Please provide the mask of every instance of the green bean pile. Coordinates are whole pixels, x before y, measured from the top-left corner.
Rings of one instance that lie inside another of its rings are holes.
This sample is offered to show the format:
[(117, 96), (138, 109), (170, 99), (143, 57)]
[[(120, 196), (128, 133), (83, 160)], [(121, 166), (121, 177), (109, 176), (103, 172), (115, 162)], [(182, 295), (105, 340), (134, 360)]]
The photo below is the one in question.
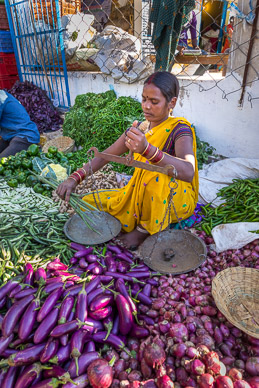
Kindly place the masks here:
[(196, 228), (205, 231), (207, 235), (211, 235), (211, 230), (216, 226), (221, 224), (241, 222), (259, 222), (259, 179), (233, 179), (233, 183), (219, 190), (217, 196), (222, 198), (224, 202), (220, 206), (213, 208), (210, 203), (202, 207), (200, 213), (205, 218), (198, 224)]
[(46, 197), (36, 193), (30, 188), (21, 186), (15, 189), (13, 189), (1, 182), (0, 187), (0, 234), (1, 238), (0, 255), (0, 279), (5, 270), (16, 272), (15, 269), (26, 262), (25, 256), (28, 256), (27, 260), (34, 263), (43, 264), (58, 254), (64, 263), (68, 263), (71, 256), (71, 252), (67, 242), (69, 242), (63, 232), (64, 223), (68, 220), (68, 214), (59, 214), (59, 204)]

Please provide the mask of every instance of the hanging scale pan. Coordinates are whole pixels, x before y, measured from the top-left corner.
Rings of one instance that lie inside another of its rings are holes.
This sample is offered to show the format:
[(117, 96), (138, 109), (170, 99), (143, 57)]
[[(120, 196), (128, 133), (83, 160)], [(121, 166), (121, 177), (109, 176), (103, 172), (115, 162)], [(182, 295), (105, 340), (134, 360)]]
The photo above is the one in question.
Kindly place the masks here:
[(188, 231), (184, 230), (166, 230), (150, 236), (140, 245), (138, 253), (145, 263), (148, 266), (153, 270), (165, 274), (175, 274), (175, 275), (189, 272), (196, 269), (198, 267), (206, 260), (207, 249), (205, 244), (200, 238)]
[(95, 217), (95, 222), (93, 227), (97, 232), (88, 228), (82, 219), (78, 214), (74, 214), (64, 225), (64, 232), (67, 237), (72, 241), (85, 245), (91, 245), (100, 244), (108, 241), (118, 235), (121, 229), (121, 223), (114, 217), (103, 211), (98, 212), (98, 217)]

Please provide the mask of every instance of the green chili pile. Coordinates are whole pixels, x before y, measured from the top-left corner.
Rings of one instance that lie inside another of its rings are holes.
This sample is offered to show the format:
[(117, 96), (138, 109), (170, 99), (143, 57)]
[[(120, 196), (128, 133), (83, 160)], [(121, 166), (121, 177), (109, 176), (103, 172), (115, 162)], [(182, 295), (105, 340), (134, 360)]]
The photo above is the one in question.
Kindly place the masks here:
[(211, 234), (211, 230), (216, 226), (221, 224), (241, 222), (259, 222), (259, 179), (234, 179), (232, 184), (223, 188), (218, 192), (217, 196), (222, 198), (223, 202), (219, 207), (214, 208), (209, 204), (201, 208), (200, 214), (204, 216), (203, 220), (197, 225), (197, 229), (201, 229), (209, 235)]

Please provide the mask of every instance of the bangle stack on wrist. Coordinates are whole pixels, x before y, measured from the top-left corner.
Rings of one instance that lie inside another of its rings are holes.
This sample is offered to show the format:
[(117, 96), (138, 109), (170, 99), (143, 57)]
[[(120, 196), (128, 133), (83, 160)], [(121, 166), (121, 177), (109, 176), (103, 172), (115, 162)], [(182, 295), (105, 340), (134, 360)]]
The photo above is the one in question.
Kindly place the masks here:
[(142, 153), (140, 154), (145, 157), (148, 155), (148, 154), (151, 148), (151, 144), (149, 142), (146, 147)]
[(80, 184), (85, 178), (87, 174), (84, 168), (80, 168), (80, 169), (71, 174), (68, 178), (70, 178), (77, 182), (77, 184)]

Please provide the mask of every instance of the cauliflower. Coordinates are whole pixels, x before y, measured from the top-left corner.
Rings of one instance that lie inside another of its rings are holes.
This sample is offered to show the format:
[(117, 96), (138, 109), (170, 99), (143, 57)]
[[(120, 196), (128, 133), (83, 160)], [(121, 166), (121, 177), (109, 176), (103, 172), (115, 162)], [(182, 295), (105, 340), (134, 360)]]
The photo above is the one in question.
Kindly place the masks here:
[(51, 163), (43, 169), (41, 175), (44, 177), (51, 177), (57, 179), (58, 181), (62, 181), (66, 180), (68, 176), (67, 171), (67, 169), (58, 164)]

